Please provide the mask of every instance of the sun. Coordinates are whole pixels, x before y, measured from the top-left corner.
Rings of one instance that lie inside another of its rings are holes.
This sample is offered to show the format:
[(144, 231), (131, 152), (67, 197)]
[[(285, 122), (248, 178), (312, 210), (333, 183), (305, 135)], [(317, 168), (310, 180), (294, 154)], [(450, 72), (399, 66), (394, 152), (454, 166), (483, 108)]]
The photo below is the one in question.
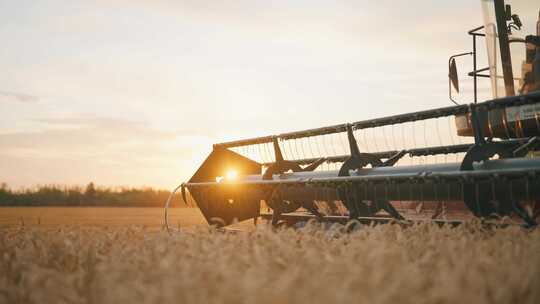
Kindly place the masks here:
[(238, 176), (238, 172), (236, 170), (232, 169), (231, 169), (227, 171), (226, 175), (226, 179), (230, 181), (236, 180)]

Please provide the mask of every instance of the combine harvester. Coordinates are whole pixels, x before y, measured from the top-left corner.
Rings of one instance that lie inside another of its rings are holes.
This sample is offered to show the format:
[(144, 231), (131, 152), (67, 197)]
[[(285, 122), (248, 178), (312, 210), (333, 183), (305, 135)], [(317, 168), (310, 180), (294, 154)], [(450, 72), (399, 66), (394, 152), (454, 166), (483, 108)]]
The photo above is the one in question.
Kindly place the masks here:
[[(449, 61), (449, 93), (453, 106), (282, 134), (215, 144), (211, 153), (189, 181), (180, 186), (184, 201), (195, 201), (209, 224), (224, 226), (240, 221), (262, 217), (271, 220), (274, 225), (284, 222), (288, 224), (312, 218), (327, 221), (347, 222), (353, 220), (361, 222), (428, 219), (433, 221), (457, 223), (471, 216), (487, 219), (507, 216), (526, 226), (536, 226), (540, 204), (540, 15), (535, 34), (520, 38), (514, 35), (523, 27), (520, 19), (503, 0), (481, 0), (485, 25), (471, 30), (473, 51), (452, 56)], [(452, 96), (452, 87), (459, 93), (456, 58), (466, 55), (472, 56), (473, 70), (468, 75), (472, 77), (474, 100), (468, 104), (458, 104)], [(489, 78), (493, 100), (477, 102), (478, 78)], [(486, 42), (488, 67), (477, 69), (477, 43), (481, 38)]]

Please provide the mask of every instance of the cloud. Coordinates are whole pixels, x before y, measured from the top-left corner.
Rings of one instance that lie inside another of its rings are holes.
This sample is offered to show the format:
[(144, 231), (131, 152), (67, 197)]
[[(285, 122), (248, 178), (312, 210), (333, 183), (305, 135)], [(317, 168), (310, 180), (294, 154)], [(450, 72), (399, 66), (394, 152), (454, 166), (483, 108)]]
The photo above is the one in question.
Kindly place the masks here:
[(31, 102), (35, 102), (39, 100), (40, 99), (36, 96), (28, 94), (16, 92), (0, 91), (0, 102), (25, 102), (23, 103)]
[(16, 186), (49, 183), (84, 184), (90, 181), (95, 181), (101, 184), (118, 185), (151, 185), (170, 186), (181, 178), (186, 178), (200, 162), (200, 157), (206, 155), (211, 147), (211, 140), (204, 136), (187, 136), (181, 132), (155, 129), (147, 123), (113, 118), (93, 117), (68, 117), (55, 119), (41, 119), (35, 120), (45, 126), (44, 130), (29, 132), (0, 133), (0, 180)]
[[(441, 3), (426, 0), (408, 1), (266, 1), (122, 0), (65, 3), (52, 1), (29, 5), (16, 3), (2, 15), (7, 26), (0, 29), (13, 42), (3, 48), (0, 64), (5, 72), (0, 77), (0, 81), (6, 89), (36, 92), (41, 96), (0, 91), (0, 111), (8, 113), (0, 124), (0, 179), (27, 185), (44, 182), (88, 182), (91, 178), (112, 183), (139, 184), (143, 181), (162, 185), (176, 180), (176, 175), (190, 174), (205, 156), (212, 143), (352, 121), (449, 104), (445, 94), (447, 89), (446, 62), (449, 55), (470, 48), (470, 40), (465, 32), (482, 21), (479, 3), (463, 0)], [(72, 113), (91, 113), (94, 117), (76, 115)], [(378, 107), (370, 107), (375, 99)]]
[(110, 151), (112, 147), (120, 148), (124, 146), (133, 146), (135, 142), (147, 147), (152, 146), (160, 142), (174, 139), (176, 136), (175, 132), (158, 130), (154, 129), (144, 122), (102, 117), (68, 117), (64, 118), (46, 118), (33, 120), (45, 126), (42, 130), (0, 134), (0, 148), (4, 153), (12, 148), (28, 148), (41, 155), (46, 155), (50, 152), (63, 151), (62, 154), (71, 155), (76, 154), (83, 155), (99, 155)]

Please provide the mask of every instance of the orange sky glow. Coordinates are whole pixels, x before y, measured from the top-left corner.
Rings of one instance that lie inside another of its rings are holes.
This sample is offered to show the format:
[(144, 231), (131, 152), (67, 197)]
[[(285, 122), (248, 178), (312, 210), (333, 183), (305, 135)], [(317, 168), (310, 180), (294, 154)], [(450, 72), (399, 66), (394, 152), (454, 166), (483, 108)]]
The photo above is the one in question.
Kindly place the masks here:
[[(470, 38), (465, 32), (482, 24), (480, 1), (404, 1), (229, 1), (217, 3), (213, 1), (22, 1), (0, 1), (0, 39), (0, 109), (3, 118), (0, 122), (0, 180), (15, 188), (45, 184), (84, 185), (91, 181), (106, 186), (152, 186), (170, 188), (189, 177), (210, 151), (215, 142), (272, 134), (450, 105), (447, 95), (447, 60), (450, 55), (470, 49)], [(463, 91), (460, 101), (471, 102), (471, 89), (464, 73), (471, 68), (467, 59), (460, 67)], [(521, 15), (526, 27), (523, 32), (532, 32), (538, 11), (515, 11)], [(515, 6), (532, 7), (535, 1), (520, 0)], [(482, 89), (481, 99), (489, 98), (488, 90)]]

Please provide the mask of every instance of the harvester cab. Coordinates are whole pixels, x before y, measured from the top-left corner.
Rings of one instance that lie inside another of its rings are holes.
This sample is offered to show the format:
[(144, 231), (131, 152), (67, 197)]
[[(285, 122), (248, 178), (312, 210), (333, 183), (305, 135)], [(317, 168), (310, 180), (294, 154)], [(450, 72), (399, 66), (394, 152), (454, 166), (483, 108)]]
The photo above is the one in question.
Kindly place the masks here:
[[(268, 136), (214, 144), (213, 150), (190, 180), (180, 186), (185, 203), (194, 201), (210, 224), (222, 226), (249, 219), (268, 218), (275, 224), (312, 218), (322, 221), (354, 222), (431, 220), (439, 222), (459, 222), (470, 215), (485, 219), (507, 217), (513, 222), (535, 227), (540, 208), (540, 158), (537, 153), (540, 148), (540, 18), (535, 32), (523, 38), (516, 37), (525, 22), (502, 0), (481, 0), (485, 24), (470, 31), (473, 43), (473, 51), (452, 56), (449, 61), (449, 91), (453, 106)], [(452, 95), (452, 87), (459, 92), (459, 86), (456, 58), (472, 54), (473, 71), (468, 74), (473, 80), (473, 98), (467, 103), (458, 103)], [(482, 37), (486, 42), (488, 67), (477, 68), (477, 43)], [(488, 78), (492, 97), (489, 101), (478, 102), (478, 92), (482, 85), (478, 78)]]
[[(452, 94), (452, 87), (459, 93), (459, 83), (456, 65), (456, 58), (468, 55), (472, 56), (473, 71), (467, 74), (473, 78), (473, 102), (477, 104), (479, 88), (489, 89), (492, 98), (500, 98), (523, 95), (540, 90), (540, 11), (538, 16), (538, 20), (534, 20), (536, 24), (534, 33), (529, 33), (523, 36), (521, 32), (523, 24), (518, 14), (513, 13), (512, 6), (501, 0), (481, 0), (484, 24), (469, 31), (468, 34), (472, 36), (472, 51), (458, 54), (451, 56), (449, 60), (449, 99), (457, 104), (456, 98)], [(537, 127), (534, 115), (539, 109), (532, 105), (495, 109), (486, 113), (487, 116), (480, 117), (480, 122), (486, 131), (486, 136), (494, 138), (518, 138), (538, 135)], [(456, 122), (459, 135), (464, 136), (473, 136), (470, 118), (466, 115), (456, 116)], [(477, 64), (477, 57), (479, 48), (477, 43), (484, 39), (488, 66), (479, 68)], [(479, 78), (487, 78), (489, 82), (488, 86), (480, 86), (487, 83), (479, 83)], [(519, 8), (526, 9), (522, 4)]]

